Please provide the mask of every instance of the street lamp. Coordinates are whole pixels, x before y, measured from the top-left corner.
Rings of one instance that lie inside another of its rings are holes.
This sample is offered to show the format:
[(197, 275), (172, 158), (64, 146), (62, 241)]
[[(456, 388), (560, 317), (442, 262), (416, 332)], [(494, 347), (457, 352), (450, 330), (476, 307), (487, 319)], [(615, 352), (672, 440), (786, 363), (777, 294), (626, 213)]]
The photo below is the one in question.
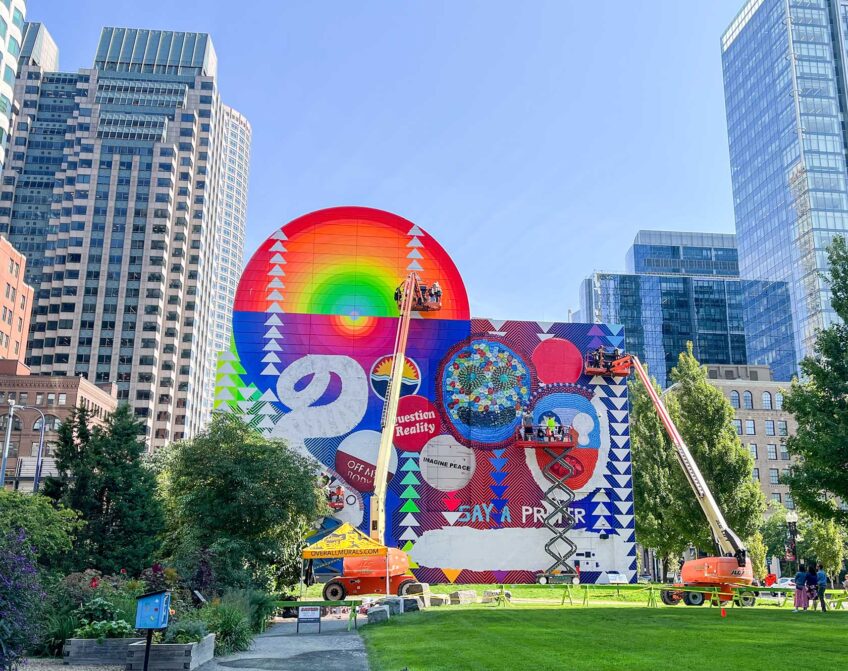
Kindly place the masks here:
[(786, 519), (790, 538), (790, 552), (795, 562), (796, 572), (798, 571), (799, 561), (797, 555), (797, 530), (798, 514), (793, 510), (789, 510), (786, 515)]
[(0, 480), (2, 480), (2, 488), (5, 488), (7, 463), (11, 440), (11, 433), (14, 420), (14, 412), (16, 408), (22, 409), (33, 410), (39, 413), (41, 417), (40, 438), (36, 461), (36, 467), (33, 484), (33, 493), (38, 491), (41, 475), (43, 457), (44, 439), (46, 420), (45, 414), (37, 407), (26, 405), (16, 405), (14, 400), (9, 399), (9, 411), (2, 457), (0, 461)]

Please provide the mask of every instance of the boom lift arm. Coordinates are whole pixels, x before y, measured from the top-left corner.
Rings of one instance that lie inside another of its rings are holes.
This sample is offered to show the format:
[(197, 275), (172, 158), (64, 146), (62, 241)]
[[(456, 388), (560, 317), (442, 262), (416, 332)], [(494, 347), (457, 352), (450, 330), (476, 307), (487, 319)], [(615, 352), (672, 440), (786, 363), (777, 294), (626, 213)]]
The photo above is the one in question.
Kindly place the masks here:
[(677, 458), (706, 517), (717, 545), (722, 555), (735, 557), (740, 567), (746, 566), (747, 551), (743, 542), (733, 530), (729, 528), (704, 478), (662, 400), (650, 380), (637, 356), (627, 355), (617, 361), (625, 364), (628, 357), (636, 375), (645, 387), (664, 426), (674, 446)]
[(391, 372), (381, 422), (382, 430), (378, 455), (375, 467), (374, 490), (370, 504), (370, 536), (385, 545), (386, 517), (385, 508), (389, 466), (396, 425), (398, 404), (400, 397), (408, 336), (412, 312), (435, 311), (441, 309), (441, 291), (435, 283), (430, 292), (415, 272), (410, 272), (398, 289), (396, 297), (400, 314), (400, 321), (396, 335)]

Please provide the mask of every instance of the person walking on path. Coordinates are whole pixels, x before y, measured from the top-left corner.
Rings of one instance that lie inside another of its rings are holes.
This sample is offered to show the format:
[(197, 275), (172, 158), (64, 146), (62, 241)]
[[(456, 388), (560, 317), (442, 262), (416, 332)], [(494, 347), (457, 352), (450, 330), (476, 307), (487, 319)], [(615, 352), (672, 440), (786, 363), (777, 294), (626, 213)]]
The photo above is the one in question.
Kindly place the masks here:
[(798, 612), (801, 608), (806, 611), (809, 605), (806, 587), (806, 579), (807, 573), (805, 568), (803, 565), (799, 565), (798, 570), (794, 579), (795, 585), (794, 607), (793, 612)]
[[(817, 589), (818, 597), (822, 612), (826, 612), (827, 610), (825, 595), (827, 584), (827, 575), (822, 564), (818, 563), (817, 580)], [(815, 610), (815, 603), (812, 608)]]

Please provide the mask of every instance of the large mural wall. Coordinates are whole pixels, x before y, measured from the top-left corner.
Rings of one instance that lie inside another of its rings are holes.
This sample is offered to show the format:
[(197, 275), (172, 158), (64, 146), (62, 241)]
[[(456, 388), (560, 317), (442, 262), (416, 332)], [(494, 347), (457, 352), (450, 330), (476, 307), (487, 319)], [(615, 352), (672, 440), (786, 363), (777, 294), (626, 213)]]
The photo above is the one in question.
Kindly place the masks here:
[(418, 314), (411, 324), (387, 503), (390, 514), (387, 543), (407, 550), (417, 579), (429, 582), (530, 582), (553, 562), (543, 548), (552, 535), (543, 525), (546, 456), (541, 451), (513, 445), (522, 408), (529, 406), (537, 423), (549, 416), (579, 432), (578, 446), (572, 452), (575, 527), (569, 535), (579, 548), (572, 560), (580, 566), (582, 582), (604, 581), (606, 572), (621, 572), (634, 582), (636, 570), (627, 392), (624, 379), (583, 376), (582, 353), (600, 346), (623, 346), (621, 326), (471, 319), (466, 292), (459, 272), (442, 247), (422, 229), (397, 215), (372, 209), (347, 207), (318, 211), (295, 220), (275, 232), (252, 257), (241, 279), (235, 299), (232, 348), (218, 360), (216, 408), (240, 413), (267, 435), (281, 438), (318, 461), (332, 480), (331, 489), (344, 488), (343, 504), (334, 517), (366, 529), (383, 406), (398, 323), (394, 291), (411, 269), (428, 282), (438, 280), (443, 290), (441, 311)]

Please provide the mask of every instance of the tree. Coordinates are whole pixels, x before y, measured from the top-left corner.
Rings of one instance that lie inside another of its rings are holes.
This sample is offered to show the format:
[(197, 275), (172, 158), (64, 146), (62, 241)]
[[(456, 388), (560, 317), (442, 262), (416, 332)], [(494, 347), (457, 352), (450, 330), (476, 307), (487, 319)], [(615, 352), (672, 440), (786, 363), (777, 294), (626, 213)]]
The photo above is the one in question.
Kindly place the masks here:
[[(677, 366), (672, 370), (671, 379), (676, 385), (675, 391), (663, 400), (729, 525), (742, 538), (750, 538), (759, 527), (765, 505), (764, 497), (751, 477), (753, 461), (736, 434), (733, 424), (733, 409), (720, 391), (708, 383), (705, 369), (695, 359), (690, 342), (686, 352), (680, 354)], [(631, 386), (631, 443), (633, 451), (634, 495), (637, 535), (642, 531), (641, 541), (649, 547), (662, 547), (676, 555), (689, 544), (714, 553), (712, 534), (705, 516), (680, 466), (644, 388), (635, 381)]]
[(787, 451), (797, 459), (784, 480), (790, 487), (794, 500), (803, 509), (823, 519), (831, 519), (844, 526), (848, 525), (848, 511), (831, 505), (830, 499), (848, 501), (848, 423), (848, 306), (848, 245), (843, 237), (836, 237), (827, 251), (830, 269), (826, 279), (830, 286), (832, 307), (841, 320), (820, 331), (814, 349), (814, 355), (803, 360), (800, 365), (803, 375), (803, 382), (794, 381), (784, 400), (784, 409), (794, 414), (799, 425), (796, 434), (786, 439)]
[(267, 586), (280, 571), (279, 565), (287, 550), (302, 540), (302, 525), (311, 523), (322, 510), (322, 501), (317, 490), (316, 471), (312, 463), (289, 448), (281, 441), (267, 439), (234, 415), (216, 414), (208, 428), (193, 439), (176, 444), (170, 455), (161, 464), (160, 480), (168, 523), (167, 547), (186, 575), (191, 574), (201, 558), (207, 558), (219, 587)]
[(787, 522), (786, 519), (787, 509), (778, 503), (773, 502), (769, 504), (770, 514), (763, 522), (760, 528), (760, 531), (765, 545), (768, 559), (775, 556), (782, 560), (786, 555), (787, 546), (789, 539)]
[(50, 484), (49, 490), (62, 504), (78, 512), (86, 524), (79, 532), (69, 559), (69, 570), (97, 569), (105, 573), (115, 573), (123, 569), (134, 576), (150, 565), (159, 546), (157, 537), (162, 529), (163, 518), (154, 475), (141, 461), (147, 447), (139, 437), (141, 426), (132, 415), (129, 405), (122, 405), (107, 418), (105, 426), (90, 427), (88, 412), (83, 408), (78, 409), (61, 425), (55, 453), (60, 477)]
[[(709, 383), (705, 368), (694, 358), (691, 341), (686, 352), (680, 354), (677, 365), (671, 372), (672, 381), (679, 385), (675, 393), (679, 415), (674, 417), (678, 428), (728, 524), (742, 538), (748, 538), (760, 527), (766, 499), (751, 476), (754, 463), (749, 452), (743, 446), (735, 430), (733, 409), (720, 390)], [(686, 484), (686, 495), (679, 500), (679, 513), (687, 525), (690, 538), (695, 546), (703, 550), (713, 547), (712, 535), (695, 496)], [(681, 482), (686, 481), (681, 471)]]
[(764, 542), (763, 536), (759, 531), (755, 531), (748, 539), (746, 544), (748, 553), (751, 561), (754, 577), (761, 580), (765, 577), (768, 571), (767, 556), (767, 548)]
[(826, 572), (832, 577), (839, 576), (845, 557), (846, 534), (832, 519), (813, 518), (804, 527), (804, 537), (808, 555), (823, 565)]
[(71, 550), (74, 535), (82, 525), (78, 520), (77, 513), (62, 506), (55, 507), (46, 496), (35, 494), (26, 494), (19, 492), (0, 490), (0, 530), (23, 530), (29, 543), (33, 548), (41, 564), (51, 568), (60, 557)]
[[(629, 383), (629, 396), (631, 412), (631, 429), (630, 433), (633, 467), (635, 524), (637, 538), (643, 546), (653, 549), (662, 562), (664, 581), (667, 577), (669, 562), (675, 560), (688, 546), (689, 540), (677, 524), (678, 518), (675, 508), (675, 487), (678, 481), (679, 468), (671, 442), (660, 421), (646, 390), (638, 379)], [(652, 384), (659, 391), (656, 381), (652, 378)]]

